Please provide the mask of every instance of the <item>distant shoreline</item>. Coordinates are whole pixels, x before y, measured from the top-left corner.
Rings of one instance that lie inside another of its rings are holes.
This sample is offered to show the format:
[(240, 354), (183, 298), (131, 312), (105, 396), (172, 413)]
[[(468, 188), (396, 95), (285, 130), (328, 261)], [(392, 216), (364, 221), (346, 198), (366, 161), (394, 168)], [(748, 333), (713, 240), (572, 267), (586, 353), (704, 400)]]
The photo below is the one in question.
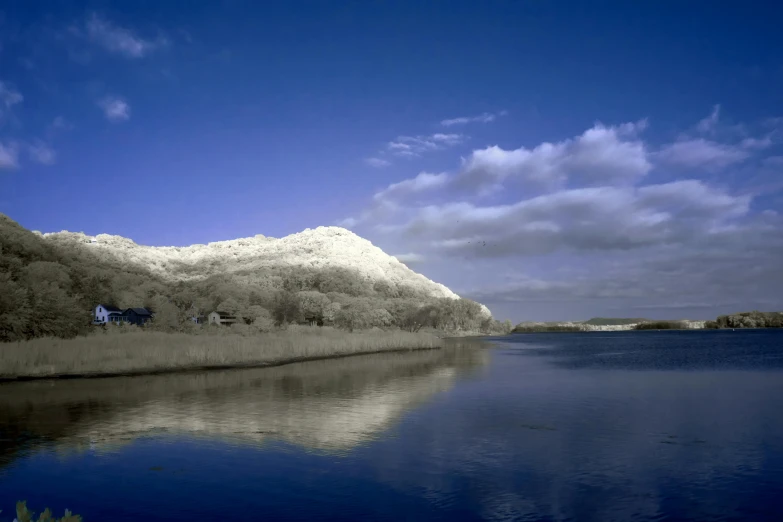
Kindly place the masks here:
[(731, 331), (762, 330), (779, 330), (782, 328), (776, 327), (739, 327), (733, 328), (727, 327), (725, 328), (675, 328), (653, 329), (635, 329), (613, 330), (561, 330), (521, 331), (511, 332), (507, 335), (537, 334), (553, 334), (557, 333), (568, 334), (579, 334), (583, 333), (587, 334), (600, 333), (621, 333), (636, 332), (640, 333), (647, 332), (662, 332), (666, 331), (677, 332)]

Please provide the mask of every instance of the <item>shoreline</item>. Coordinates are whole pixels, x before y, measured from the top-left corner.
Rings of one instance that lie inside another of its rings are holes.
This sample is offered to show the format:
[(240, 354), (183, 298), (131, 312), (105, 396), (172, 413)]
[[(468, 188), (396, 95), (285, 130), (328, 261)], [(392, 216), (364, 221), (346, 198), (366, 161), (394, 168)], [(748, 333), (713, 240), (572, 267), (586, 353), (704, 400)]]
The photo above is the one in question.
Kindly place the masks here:
[(246, 336), (233, 334), (223, 335), (196, 335), (180, 333), (138, 332), (88, 336), (71, 339), (41, 338), (4, 346), (0, 350), (0, 383), (52, 379), (81, 379), (271, 367), (300, 362), (353, 356), (443, 348), (446, 341), (434, 335), (394, 331), (367, 331), (350, 333), (329, 329), (312, 329), (308, 328)]
[(104, 378), (145, 376), (186, 373), (192, 373), (209, 371), (226, 370), (255, 369), (281, 366), (303, 362), (343, 358), (388, 353), (397, 353), (415, 351), (440, 350), (444, 347), (436, 346), (432, 347), (397, 348), (346, 353), (338, 353), (330, 355), (324, 355), (297, 357), (278, 361), (264, 362), (250, 362), (215, 365), (186, 366), (175, 368), (156, 368), (146, 370), (142, 369), (123, 372), (96, 372), (68, 373), (37, 375), (8, 376), (0, 375), (0, 384), (15, 382), (23, 382), (47, 380), (99, 379)]
[(635, 332), (665, 332), (669, 331), (676, 332), (683, 332), (726, 331), (769, 330), (782, 330), (778, 327), (744, 327), (730, 328), (699, 328), (655, 329), (638, 329), (616, 330), (590, 330), (568, 331), (559, 331), (555, 330), (549, 331), (529, 331), (511, 332), (507, 335), (536, 334), (555, 334), (553, 333), (566, 334), (597, 333), (612, 333)]
[(680, 329), (635, 329), (613, 330), (579, 330), (575, 331), (567, 330), (559, 331), (555, 330), (549, 331), (529, 331), (512, 332), (507, 335), (534, 334), (550, 334), (554, 333), (565, 334), (599, 333), (616, 333), (639, 332), (646, 332), (681, 331), (704, 331), (710, 329), (700, 328), (684, 328)]

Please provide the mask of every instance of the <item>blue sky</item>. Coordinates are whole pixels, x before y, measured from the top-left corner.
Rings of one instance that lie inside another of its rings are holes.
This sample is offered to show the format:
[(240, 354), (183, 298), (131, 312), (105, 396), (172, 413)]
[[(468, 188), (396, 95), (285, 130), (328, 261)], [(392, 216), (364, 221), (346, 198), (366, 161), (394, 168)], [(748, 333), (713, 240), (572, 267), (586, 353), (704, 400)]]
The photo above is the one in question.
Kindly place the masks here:
[(783, 42), (779, 28), (783, 8), (773, 2), (690, 2), (686, 5), (655, 2), (228, 2), (129, 2), (30, 2), (6, 0), (0, 9), (0, 210), (32, 230), (119, 234), (146, 245), (185, 245), (261, 234), (278, 237), (321, 225), (346, 225), (431, 278), (487, 304), (497, 316), (521, 320), (581, 319), (596, 315), (705, 318), (742, 309), (783, 309), (781, 213), (783, 206)]

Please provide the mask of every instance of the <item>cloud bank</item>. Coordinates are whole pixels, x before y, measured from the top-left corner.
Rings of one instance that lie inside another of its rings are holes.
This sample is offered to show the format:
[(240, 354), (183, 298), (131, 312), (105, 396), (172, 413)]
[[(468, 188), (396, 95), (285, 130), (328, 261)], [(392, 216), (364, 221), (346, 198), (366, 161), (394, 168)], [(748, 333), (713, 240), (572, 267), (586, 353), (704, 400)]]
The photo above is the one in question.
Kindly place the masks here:
[[(779, 212), (741, 181), (752, 180), (783, 192), (783, 165), (778, 128), (746, 126), (729, 128), (721, 123), (719, 105), (709, 115), (672, 141), (659, 143), (647, 138), (648, 120), (611, 125), (597, 123), (577, 136), (509, 150), (496, 145), (472, 150), (453, 171), (434, 174), (425, 172), (380, 188), (352, 224), (366, 234), (379, 237), (399, 251), (417, 252), (424, 273), (496, 309), (536, 314), (531, 303), (546, 301), (588, 316), (615, 310), (614, 315), (633, 315), (630, 310), (639, 308), (659, 316), (690, 314), (693, 318), (710, 318), (718, 311), (718, 302), (735, 310), (760, 306), (783, 308), (783, 222)], [(738, 169), (754, 172), (754, 176), (729, 176)], [(549, 316), (534, 319), (579, 319)], [(714, 303), (706, 307), (694, 303)]]

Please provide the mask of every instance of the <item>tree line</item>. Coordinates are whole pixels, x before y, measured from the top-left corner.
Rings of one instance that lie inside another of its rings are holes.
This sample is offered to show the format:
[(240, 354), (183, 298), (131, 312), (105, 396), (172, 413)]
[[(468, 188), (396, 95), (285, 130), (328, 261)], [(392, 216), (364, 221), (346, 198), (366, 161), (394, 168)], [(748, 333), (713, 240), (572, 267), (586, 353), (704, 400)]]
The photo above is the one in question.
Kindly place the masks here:
[(730, 328), (783, 328), (783, 312), (769, 312), (751, 311), (719, 316), (713, 321), (706, 321), (705, 328), (713, 329)]
[(654, 320), (650, 321), (646, 321), (635, 325), (634, 330), (658, 330), (681, 329), (687, 329), (687, 325), (684, 321), (660, 320)]

